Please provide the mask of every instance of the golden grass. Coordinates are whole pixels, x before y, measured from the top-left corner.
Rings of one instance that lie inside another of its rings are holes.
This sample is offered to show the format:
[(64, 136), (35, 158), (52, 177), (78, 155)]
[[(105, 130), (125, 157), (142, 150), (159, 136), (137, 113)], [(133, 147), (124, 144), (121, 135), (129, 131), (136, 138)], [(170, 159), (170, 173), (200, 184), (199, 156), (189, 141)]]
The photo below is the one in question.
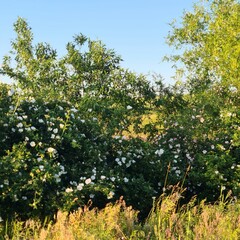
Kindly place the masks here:
[(40, 221), (33, 220), (29, 220), (25, 222), (15, 221), (9, 225), (7, 230), (0, 224), (0, 239), (33, 240), (76, 240), (74, 239), (87, 240), (123, 240), (178, 239), (184, 239), (209, 240), (214, 239), (231, 240), (240, 239), (240, 203), (232, 201), (230, 197), (222, 197), (216, 204), (208, 204), (203, 201), (196, 205), (197, 198), (193, 198), (188, 204), (179, 207), (179, 201), (182, 197), (183, 192), (178, 186), (174, 186), (170, 195), (164, 194), (154, 201), (152, 210), (144, 223), (139, 223), (137, 219), (138, 212), (127, 206), (121, 198), (116, 204), (108, 204), (104, 209), (100, 210), (96, 208), (90, 210), (87, 206), (69, 214), (62, 212), (58, 212), (55, 223), (40, 224)]

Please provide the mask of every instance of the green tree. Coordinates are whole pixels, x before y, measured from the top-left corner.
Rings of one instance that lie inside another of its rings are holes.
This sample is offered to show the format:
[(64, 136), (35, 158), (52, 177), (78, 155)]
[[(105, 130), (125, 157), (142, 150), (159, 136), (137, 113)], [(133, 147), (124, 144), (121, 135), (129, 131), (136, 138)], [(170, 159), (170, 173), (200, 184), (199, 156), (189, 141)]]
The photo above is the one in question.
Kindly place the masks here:
[[(214, 1), (204, 1), (194, 6), (194, 11), (184, 13), (181, 24), (173, 23), (171, 32), (168, 37), (168, 44), (181, 52), (168, 58), (181, 67), (186, 77), (185, 81), (176, 86), (172, 94), (165, 95), (169, 101), (165, 101), (164, 107), (165, 117), (165, 125), (166, 133), (160, 141), (169, 155), (166, 160), (170, 162), (173, 169), (172, 174), (179, 179), (186, 170), (188, 164), (192, 167), (186, 183), (190, 193), (198, 194), (211, 200), (219, 196), (221, 186), (232, 191), (235, 196), (239, 196), (240, 188), (239, 179), (240, 175), (239, 168), (240, 164), (239, 151), (239, 118), (240, 114), (239, 109), (240, 105), (239, 92), (240, 48), (239, 33), (240, 5), (238, 0)], [(172, 112), (167, 109), (171, 104), (175, 105)]]
[(240, 5), (238, 0), (204, 0), (199, 4), (195, 4), (193, 12), (186, 12), (183, 17), (180, 25), (173, 22), (172, 25), (172, 31), (167, 38), (169, 45), (180, 51), (180, 54), (172, 56), (168, 59), (183, 63), (183, 66), (186, 71), (187, 78), (190, 84), (194, 88), (201, 88), (216, 82), (224, 87), (230, 87), (235, 88), (239, 91), (240, 86), (239, 82), (240, 64)]

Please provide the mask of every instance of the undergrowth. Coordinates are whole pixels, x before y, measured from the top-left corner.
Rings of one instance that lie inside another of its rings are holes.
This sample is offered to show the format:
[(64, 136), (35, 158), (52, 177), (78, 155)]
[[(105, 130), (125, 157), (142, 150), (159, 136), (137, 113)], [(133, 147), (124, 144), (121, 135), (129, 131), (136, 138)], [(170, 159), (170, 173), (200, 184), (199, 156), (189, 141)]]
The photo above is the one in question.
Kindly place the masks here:
[(138, 212), (127, 205), (122, 198), (114, 204), (108, 204), (104, 209), (91, 208), (91, 203), (87, 206), (71, 213), (62, 212), (58, 212), (54, 221), (50, 221), (40, 222), (40, 220), (34, 220), (30, 219), (24, 222), (17, 219), (11, 222), (0, 223), (0, 239), (27, 240), (41, 240), (45, 239), (58, 240), (63, 240), (67, 239), (72, 240), (98, 240), (111, 240), (115, 239), (130, 240), (171, 239), (199, 239), (203, 240), (218, 239), (240, 239), (240, 202), (232, 198), (229, 192), (225, 197), (222, 193), (219, 200), (213, 204), (209, 204), (204, 201), (197, 203), (197, 197), (192, 198), (187, 204), (179, 206), (180, 201), (183, 197), (183, 190), (178, 186), (171, 186), (169, 194), (163, 194), (157, 199), (153, 199), (153, 207), (147, 219), (143, 222), (138, 222)]

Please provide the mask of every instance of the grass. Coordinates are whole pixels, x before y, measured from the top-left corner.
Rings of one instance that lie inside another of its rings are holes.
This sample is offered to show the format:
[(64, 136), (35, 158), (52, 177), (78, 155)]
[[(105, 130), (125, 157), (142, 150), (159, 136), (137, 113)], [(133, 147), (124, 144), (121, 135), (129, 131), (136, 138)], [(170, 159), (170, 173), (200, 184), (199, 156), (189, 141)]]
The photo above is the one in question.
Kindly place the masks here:
[(186, 240), (190, 239), (209, 240), (213, 239), (234, 240), (240, 239), (240, 202), (232, 200), (229, 194), (225, 197), (222, 195), (218, 202), (211, 204), (207, 204), (204, 200), (197, 204), (197, 197), (193, 198), (190, 202), (180, 207), (178, 202), (181, 200), (183, 191), (177, 186), (173, 186), (169, 195), (163, 194), (158, 199), (154, 199), (153, 207), (148, 217), (144, 223), (138, 222), (137, 216), (138, 212), (127, 206), (122, 198), (114, 204), (110, 204), (100, 211), (97, 208), (91, 209), (87, 206), (69, 214), (59, 211), (54, 222), (46, 222), (42, 224), (37, 220), (30, 220), (23, 222), (16, 220), (10, 223), (4, 225), (0, 225), (0, 239), (27, 240), (41, 240), (45, 239), (58, 240), (73, 240), (77, 239), (84, 240), (118, 240), (139, 240), (143, 239), (147, 240), (154, 239), (182, 239)]

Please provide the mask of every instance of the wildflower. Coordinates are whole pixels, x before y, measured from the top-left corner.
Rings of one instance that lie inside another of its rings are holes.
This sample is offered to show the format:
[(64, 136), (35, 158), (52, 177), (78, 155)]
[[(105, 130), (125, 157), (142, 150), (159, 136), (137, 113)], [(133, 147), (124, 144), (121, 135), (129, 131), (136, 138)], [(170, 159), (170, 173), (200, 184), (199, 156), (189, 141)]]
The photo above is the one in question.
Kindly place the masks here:
[(131, 162), (128, 162), (126, 165), (127, 168), (131, 166)]
[(204, 155), (205, 154), (208, 152), (205, 150), (202, 151)]
[(43, 119), (39, 119), (38, 122), (40, 123), (44, 123), (44, 120)]
[(126, 160), (126, 157), (122, 157), (122, 159), (121, 159), (124, 164)]
[(42, 172), (44, 170), (44, 166), (43, 165), (39, 165), (39, 168)]
[(94, 194), (90, 194), (89, 196), (90, 198), (94, 198), (96, 196)]
[(205, 121), (203, 117), (202, 117), (198, 120), (202, 123)]
[(124, 179), (123, 179), (126, 184), (129, 180), (128, 178), (124, 177)]
[(132, 108), (133, 107), (129, 105), (125, 108), (127, 108), (127, 110), (131, 110)]
[(48, 153), (52, 153), (56, 151), (54, 148), (50, 147), (47, 149)]
[(77, 186), (77, 190), (81, 191), (83, 188), (84, 184), (83, 183), (79, 183)]
[(16, 92), (14, 91), (16, 90), (12, 89), (8, 91), (8, 96), (10, 97)]
[(179, 170), (177, 170), (175, 171), (176, 175), (178, 175), (182, 172)]
[(33, 141), (31, 141), (30, 144), (31, 147), (35, 147), (36, 145), (37, 144)]
[(60, 123), (62, 124), (59, 124), (59, 126), (62, 130), (64, 128), (64, 124)]
[(43, 158), (39, 157), (37, 159), (38, 162), (42, 161), (42, 159)]
[(23, 124), (21, 122), (17, 124), (18, 129), (19, 128), (22, 128), (23, 126)]
[(66, 188), (65, 192), (68, 193), (74, 192), (73, 191), (73, 189), (71, 188)]
[(110, 191), (107, 197), (109, 199), (114, 198), (112, 197), (116, 194), (112, 191)]
[(158, 149), (160, 150), (156, 150), (155, 153), (157, 155), (160, 157), (164, 152), (164, 150), (162, 149)]
[(7, 185), (9, 185), (9, 180), (5, 179), (7, 180), (4, 180), (4, 184)]
[(116, 178), (115, 177), (111, 177), (110, 180), (114, 182)]
[(89, 178), (85, 180), (85, 184), (87, 184), (87, 185), (91, 183), (91, 178)]
[(78, 111), (76, 108), (72, 108), (71, 111), (75, 113)]
[(31, 130), (34, 131), (37, 129), (33, 126), (31, 126)]
[(107, 177), (102, 175), (100, 176), (101, 180), (103, 180)]

